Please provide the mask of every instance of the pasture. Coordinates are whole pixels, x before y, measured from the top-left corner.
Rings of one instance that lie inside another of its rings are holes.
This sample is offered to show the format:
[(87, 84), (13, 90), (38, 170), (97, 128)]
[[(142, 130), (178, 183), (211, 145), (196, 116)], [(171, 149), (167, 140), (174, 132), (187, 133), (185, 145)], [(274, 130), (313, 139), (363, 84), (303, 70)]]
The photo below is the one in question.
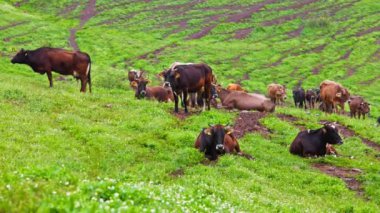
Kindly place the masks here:
[[(0, 212), (52, 211), (65, 212), (276, 212), (377, 212), (380, 206), (380, 127), (376, 126), (376, 120), (380, 115), (380, 3), (374, 0), (339, 0), (335, 1), (313, 0), (298, 1), (288, 0), (232, 1), (218, 0), (142, 1), (71, 0), (51, 1), (29, 0), (0, 0)], [(248, 91), (266, 94), (267, 84), (274, 83), (286, 84), (288, 96), (285, 107), (277, 107), (275, 113), (243, 112), (216, 109), (184, 115), (181, 106), (179, 115), (173, 114), (174, 104), (136, 99), (127, 79), (127, 71), (132, 69), (145, 70), (153, 86), (163, 82), (155, 76), (175, 61), (188, 62), (204, 62), (211, 66), (219, 84), (239, 83)], [(53, 73), (54, 88), (49, 88), (48, 77), (33, 72), (30, 67), (10, 63), (11, 58), (22, 48), (32, 50), (43, 46), (77, 49), (89, 53), (92, 61), (92, 93), (79, 93), (79, 83), (70, 76), (62, 77)], [(296, 109), (292, 101), (291, 89), (300, 84), (306, 89), (318, 87), (324, 79), (336, 80), (349, 89), (350, 93), (362, 96), (371, 103), (371, 117), (364, 120), (352, 119), (346, 115), (326, 114), (316, 109), (310, 110)], [(316, 158), (303, 158), (289, 154), (289, 146), (300, 129), (318, 129), (323, 121), (336, 121), (345, 144), (335, 147), (341, 155)], [(256, 157), (253, 161), (234, 155), (221, 156), (217, 162), (209, 162), (194, 147), (194, 141), (203, 127), (217, 123), (234, 125), (242, 151)]]

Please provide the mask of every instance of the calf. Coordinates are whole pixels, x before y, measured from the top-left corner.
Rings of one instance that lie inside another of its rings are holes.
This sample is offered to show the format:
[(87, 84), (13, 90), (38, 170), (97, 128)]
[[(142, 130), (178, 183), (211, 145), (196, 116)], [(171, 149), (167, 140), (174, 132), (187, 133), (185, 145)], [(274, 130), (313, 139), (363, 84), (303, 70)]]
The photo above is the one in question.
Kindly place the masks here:
[(268, 95), (270, 99), (271, 99), (274, 104), (279, 105), (283, 105), (284, 103), (284, 99), (288, 98), (287, 97), (286, 94), (286, 90), (285, 86), (278, 84), (271, 83), (273, 84), (269, 84), (267, 89), (268, 91)]
[(305, 98), (307, 103), (309, 107), (309, 109), (314, 109), (315, 107), (315, 103), (317, 102), (318, 96), (318, 95), (316, 91), (312, 89), (308, 89), (306, 92)]
[(295, 107), (297, 107), (301, 108), (305, 107), (306, 110), (305, 95), (305, 90), (303, 88), (299, 87), (300, 88), (295, 89), (291, 92), (293, 92), (293, 97), (295, 105)]
[(358, 96), (352, 96), (348, 101), (348, 102), (350, 109), (350, 116), (356, 118), (356, 115), (358, 115), (359, 120), (362, 114), (363, 118), (364, 120), (365, 118), (365, 114), (368, 114), (370, 111), (370, 104), (363, 99), (362, 97)]
[(171, 90), (160, 86), (147, 87), (146, 85), (150, 82), (149, 81), (144, 79), (139, 79), (132, 82), (133, 85), (136, 89), (135, 97), (139, 99), (145, 98), (158, 100), (160, 102), (165, 102), (172, 101), (174, 98)]
[(315, 130), (300, 131), (292, 143), (290, 147), (290, 152), (293, 154), (305, 157), (316, 156), (322, 156), (326, 155), (326, 149), (327, 143), (332, 144), (337, 144), (339, 145), (344, 143), (338, 133), (337, 127), (333, 124), (325, 124), (322, 128)]
[(211, 160), (217, 160), (218, 156), (226, 153), (233, 153), (235, 150), (238, 155), (247, 157), (249, 159), (253, 159), (252, 156), (243, 153), (240, 149), (239, 143), (236, 138), (232, 135), (233, 130), (231, 127), (218, 124), (219, 125), (212, 125), (208, 128), (204, 128), (198, 136), (195, 142), (194, 146), (200, 151), (205, 153), (205, 157)]

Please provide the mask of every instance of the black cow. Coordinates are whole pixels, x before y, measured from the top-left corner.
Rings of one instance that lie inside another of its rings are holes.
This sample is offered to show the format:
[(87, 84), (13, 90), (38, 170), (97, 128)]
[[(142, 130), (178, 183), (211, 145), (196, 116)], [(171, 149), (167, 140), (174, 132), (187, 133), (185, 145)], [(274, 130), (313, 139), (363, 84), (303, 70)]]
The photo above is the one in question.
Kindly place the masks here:
[(78, 51), (72, 51), (56, 48), (41, 47), (35, 50), (26, 50), (22, 49), (15, 55), (11, 61), (14, 65), (16, 63), (29, 65), (35, 72), (42, 74), (47, 74), (50, 83), (50, 87), (53, 87), (52, 75), (52, 71), (56, 72), (63, 75), (73, 75), (77, 79), (81, 79), (81, 87), (80, 91), (85, 93), (87, 82), (89, 85), (89, 89), (91, 93), (91, 61), (90, 56), (86, 53)]
[(318, 96), (315, 90), (311, 89), (309, 89), (306, 91), (306, 95), (305, 97), (307, 104), (308, 102), (309, 108), (309, 109), (313, 109), (315, 108), (315, 104), (317, 100)]
[(378, 127), (380, 124), (380, 117), (378, 117), (377, 121), (378, 125), (377, 123)]
[(232, 133), (233, 133), (233, 129), (231, 127), (218, 124), (219, 125), (212, 125), (208, 128), (204, 128), (198, 136), (195, 142), (194, 146), (200, 151), (205, 153), (205, 157), (211, 160), (217, 160), (218, 156), (226, 153), (233, 153), (235, 150), (238, 155), (243, 156), (249, 159), (253, 159), (252, 155), (244, 154), (240, 149), (239, 144), (237, 140)]
[(337, 145), (343, 144), (342, 138), (339, 135), (335, 125), (333, 124), (325, 124), (322, 128), (315, 130), (300, 131), (292, 143), (290, 147), (290, 152), (293, 154), (305, 157), (316, 156), (322, 156), (326, 155), (326, 147), (327, 143), (332, 144), (339, 144)]
[(303, 88), (299, 87), (299, 88), (293, 90), (293, 97), (295, 105), (295, 107), (297, 107), (301, 108), (305, 107), (306, 110), (305, 95), (305, 90)]
[(171, 87), (174, 95), (175, 105), (174, 111), (178, 113), (178, 96), (182, 97), (180, 96), (183, 94), (185, 113), (188, 113), (187, 104), (186, 100), (189, 93), (198, 93), (203, 91), (203, 97), (206, 101), (206, 105), (210, 111), (211, 85), (213, 79), (212, 70), (208, 65), (202, 63), (200, 64), (185, 64), (173, 66), (170, 69), (163, 72), (160, 75), (164, 77), (165, 81), (164, 86)]

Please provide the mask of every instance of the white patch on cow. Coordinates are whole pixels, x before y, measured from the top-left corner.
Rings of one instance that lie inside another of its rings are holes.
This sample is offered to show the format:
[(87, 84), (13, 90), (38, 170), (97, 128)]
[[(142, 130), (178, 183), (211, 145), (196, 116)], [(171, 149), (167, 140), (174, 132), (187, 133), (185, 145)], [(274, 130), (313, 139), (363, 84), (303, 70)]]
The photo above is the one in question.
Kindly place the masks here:
[(86, 77), (88, 74), (90, 69), (91, 63), (88, 63), (88, 65), (86, 71)]
[(308, 129), (307, 132), (310, 133), (310, 129)]
[(78, 72), (74, 70), (73, 73), (73, 74), (75, 77), (79, 77), (79, 73)]
[(331, 125), (331, 126), (334, 130), (336, 127), (335, 125)]
[(341, 94), (340, 92), (336, 94), (336, 97), (341, 97), (342, 96), (342, 92)]
[(172, 64), (171, 65), (169, 69), (173, 71), (176, 66), (179, 65), (191, 65), (195, 63), (187, 63), (179, 62), (175, 62)]

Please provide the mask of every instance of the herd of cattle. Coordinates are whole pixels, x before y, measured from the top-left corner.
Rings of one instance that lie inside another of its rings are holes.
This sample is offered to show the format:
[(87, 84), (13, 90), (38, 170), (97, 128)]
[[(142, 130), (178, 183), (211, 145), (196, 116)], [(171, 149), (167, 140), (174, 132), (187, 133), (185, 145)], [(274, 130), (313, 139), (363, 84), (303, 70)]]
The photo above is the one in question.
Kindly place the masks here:
[[(268, 85), (267, 90), (268, 97), (262, 94), (250, 93), (237, 84), (230, 84), (225, 88), (218, 84), (210, 66), (206, 64), (184, 63), (175, 62), (167, 69), (158, 74), (164, 81), (163, 86), (146, 86), (150, 82), (142, 71), (128, 71), (128, 78), (131, 86), (135, 91), (135, 97), (139, 99), (143, 98), (154, 99), (161, 102), (174, 101), (174, 111), (178, 112), (179, 98), (186, 114), (189, 107), (200, 107), (210, 109), (211, 105), (218, 108), (218, 99), (220, 99), (221, 107), (226, 109), (253, 110), (264, 112), (274, 112), (276, 105), (284, 105), (286, 97), (286, 86), (273, 83)], [(27, 50), (21, 49), (10, 62), (29, 65), (36, 73), (47, 74), (51, 88), (53, 86), (52, 71), (65, 75), (72, 75), (81, 82), (81, 92), (86, 92), (87, 83), (91, 93), (91, 60), (89, 54), (78, 51), (70, 51), (62, 49), (45, 47), (34, 50)], [(309, 89), (305, 92), (304, 88), (297, 88), (292, 91), (295, 107), (314, 109), (319, 102), (319, 109), (329, 113), (344, 113), (344, 106), (347, 101), (349, 105), (351, 117), (364, 117), (370, 110), (370, 104), (359, 96), (351, 96), (347, 88), (336, 82), (324, 80), (317, 89)], [(335, 149), (330, 144), (343, 144), (335, 125), (327, 122), (322, 128), (315, 130), (302, 131), (297, 135), (290, 148), (290, 152), (302, 156), (322, 156), (326, 154), (336, 154)], [(218, 124), (203, 129), (196, 140), (195, 147), (205, 154), (208, 159), (215, 160), (218, 155), (225, 153), (234, 153), (252, 159), (252, 156), (243, 153), (240, 149), (238, 142), (232, 133), (233, 131), (231, 127)]]

